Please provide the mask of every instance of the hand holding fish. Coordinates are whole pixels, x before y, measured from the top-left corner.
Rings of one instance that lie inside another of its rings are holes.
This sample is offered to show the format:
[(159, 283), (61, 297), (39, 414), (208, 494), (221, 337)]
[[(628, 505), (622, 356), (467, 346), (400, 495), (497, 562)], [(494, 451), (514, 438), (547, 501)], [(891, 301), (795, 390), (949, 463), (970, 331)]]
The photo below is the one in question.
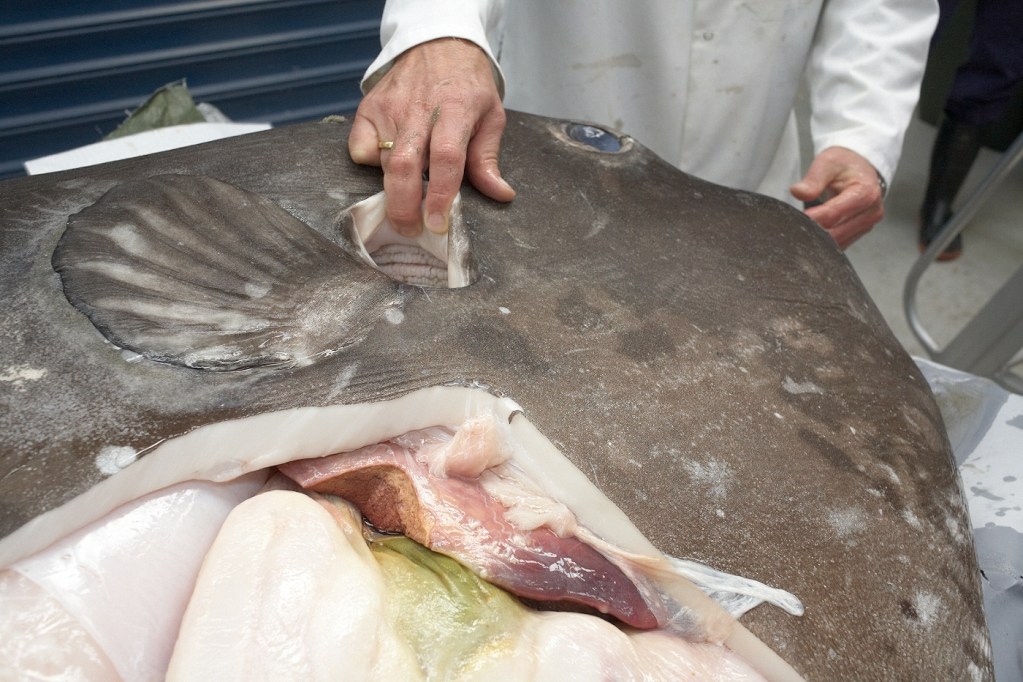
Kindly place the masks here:
[(790, 188), (791, 195), (802, 201), (813, 201), (827, 192), (827, 199), (822, 203), (807, 209), (806, 214), (828, 231), (843, 250), (865, 234), (884, 218), (883, 192), (877, 172), (869, 161), (854, 151), (838, 146), (827, 148), (815, 157), (805, 176)]
[[(403, 235), (416, 236), (424, 225), (435, 233), (447, 232), (449, 211), (465, 174), (480, 192), (498, 201), (511, 201), (516, 193), (502, 178), (497, 163), (501, 138), (505, 125), (505, 114), (487, 55), (477, 46), (461, 39), (445, 38), (421, 44), (404, 52), (358, 106), (349, 141), (349, 153), (356, 163), (382, 166), (384, 173), (384, 188), (388, 195), (388, 218)], [(424, 201), (422, 177), (428, 167), (429, 181)]]

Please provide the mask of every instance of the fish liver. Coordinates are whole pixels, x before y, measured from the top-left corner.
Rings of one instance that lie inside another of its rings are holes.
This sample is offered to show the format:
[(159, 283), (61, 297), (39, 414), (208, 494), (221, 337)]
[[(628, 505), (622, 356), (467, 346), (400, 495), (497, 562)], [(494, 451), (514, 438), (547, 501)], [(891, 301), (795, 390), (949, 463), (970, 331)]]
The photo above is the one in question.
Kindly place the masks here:
[(356, 504), (369, 521), (380, 530), (401, 533), (438, 552), (452, 556), (487, 580), (521, 597), (547, 602), (569, 602), (600, 609), (631, 626), (644, 629), (657, 628), (657, 618), (626, 574), (601, 553), (570, 534), (561, 537), (546, 525), (528, 529), (519, 528), (507, 518), (506, 507), (487, 494), (477, 477), (432, 477), (421, 453), (429, 447), (414, 448), (390, 442), (328, 457), (297, 461), (281, 466), (280, 470), (305, 489), (340, 496)]

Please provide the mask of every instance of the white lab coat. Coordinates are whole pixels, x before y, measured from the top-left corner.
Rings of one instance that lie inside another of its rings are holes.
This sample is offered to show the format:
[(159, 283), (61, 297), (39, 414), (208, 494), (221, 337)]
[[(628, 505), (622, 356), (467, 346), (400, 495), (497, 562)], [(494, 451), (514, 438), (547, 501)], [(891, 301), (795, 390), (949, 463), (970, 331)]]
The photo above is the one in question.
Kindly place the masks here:
[(904, 133), (917, 100), (930, 37), (937, 20), (937, 0), (648, 0), (639, 4), (622, 0), (485, 0), (387, 0), (381, 28), (382, 51), (367, 71), (362, 88), (370, 89), (400, 53), (417, 44), (446, 35), (477, 42), (492, 58), (507, 107), (544, 115), (599, 123), (625, 132), (683, 170), (723, 185), (758, 191), (792, 202), (788, 188), (802, 173), (793, 107), (804, 71), (808, 79), (814, 153), (835, 145), (850, 148), (868, 160), (890, 182), (900, 155)]

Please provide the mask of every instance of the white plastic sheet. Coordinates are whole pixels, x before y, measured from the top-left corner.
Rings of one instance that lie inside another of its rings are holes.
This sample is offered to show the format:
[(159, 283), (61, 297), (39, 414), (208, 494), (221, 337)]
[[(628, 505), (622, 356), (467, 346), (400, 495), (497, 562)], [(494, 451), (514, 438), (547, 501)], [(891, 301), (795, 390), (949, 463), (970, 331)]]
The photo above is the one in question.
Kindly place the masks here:
[(917, 358), (917, 363), (935, 394), (945, 422), (953, 452), (961, 474), (974, 532), (978, 561), (982, 574), (985, 610), (991, 637), (997, 679), (1001, 681), (1023, 680), (1023, 396), (1007, 392), (994, 382)]

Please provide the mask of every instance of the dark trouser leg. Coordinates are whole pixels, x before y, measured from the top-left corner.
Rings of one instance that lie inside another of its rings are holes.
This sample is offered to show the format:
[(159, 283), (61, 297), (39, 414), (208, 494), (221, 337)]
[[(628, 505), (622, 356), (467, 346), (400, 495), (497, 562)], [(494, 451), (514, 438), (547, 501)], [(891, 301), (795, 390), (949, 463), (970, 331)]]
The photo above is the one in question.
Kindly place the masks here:
[[(924, 247), (931, 242), (951, 215), (951, 206), (978, 152), (980, 128), (1001, 118), (1010, 102), (1013, 91), (1023, 80), (1023, 0), (977, 0), (975, 19), (968, 60), (958, 68), (945, 108), (945, 117), (937, 136), (932, 154), (927, 194), (921, 210), (920, 244)], [(941, 15), (936, 38), (947, 25), (959, 0), (939, 0)], [(962, 248), (962, 240), (958, 237), (938, 259), (949, 260), (958, 256)]]
[[(980, 146), (979, 127), (954, 121), (947, 114), (937, 134), (930, 163), (930, 173), (924, 202), (921, 209), (920, 244), (922, 248), (930, 244), (950, 217), (952, 204), (977, 155)], [(939, 256), (939, 260), (950, 260), (958, 257), (962, 250), (962, 241), (960, 236)]]
[(982, 126), (998, 121), (1006, 112), (1015, 90), (1023, 81), (1023, 0), (977, 0), (975, 17), (968, 58), (957, 70), (945, 107), (946, 114), (958, 122)]

